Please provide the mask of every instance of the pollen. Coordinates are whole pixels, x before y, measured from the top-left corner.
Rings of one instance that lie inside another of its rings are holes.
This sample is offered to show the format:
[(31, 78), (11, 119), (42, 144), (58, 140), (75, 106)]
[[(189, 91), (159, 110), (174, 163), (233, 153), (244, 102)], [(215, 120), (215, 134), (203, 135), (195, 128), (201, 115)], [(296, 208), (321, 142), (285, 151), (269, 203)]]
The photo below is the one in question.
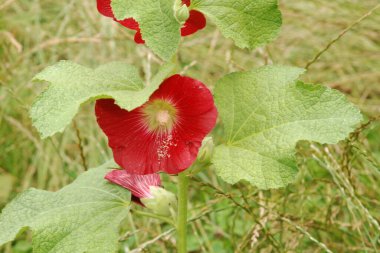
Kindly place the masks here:
[(147, 129), (151, 132), (166, 133), (170, 133), (177, 121), (177, 110), (175, 106), (169, 101), (161, 99), (157, 99), (149, 102), (142, 108), (143, 118), (143, 122)]
[(162, 110), (158, 111), (156, 115), (156, 119), (159, 124), (159, 125), (163, 126), (167, 124), (170, 120), (170, 115), (168, 111), (169, 110)]

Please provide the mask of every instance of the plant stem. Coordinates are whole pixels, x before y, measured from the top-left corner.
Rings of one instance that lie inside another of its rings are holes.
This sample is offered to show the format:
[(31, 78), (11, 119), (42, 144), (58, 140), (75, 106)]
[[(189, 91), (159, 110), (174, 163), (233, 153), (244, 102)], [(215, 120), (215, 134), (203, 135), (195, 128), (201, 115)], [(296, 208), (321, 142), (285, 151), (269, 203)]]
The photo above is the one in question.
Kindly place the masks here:
[(156, 219), (163, 221), (174, 226), (175, 226), (174, 222), (170, 218), (160, 215), (137, 210), (131, 210), (131, 213), (139, 215)]
[(84, 154), (83, 143), (80, 133), (80, 131), (77, 125), (75, 119), (73, 122), (73, 125), (76, 131), (76, 133), (78, 140), (78, 146), (80, 151), (80, 155), (83, 165), (85, 171), (89, 170), (88, 169), (87, 162)]
[(187, 251), (187, 213), (188, 191), (188, 186), (189, 180), (185, 172), (179, 174), (178, 199), (178, 209), (177, 232), (177, 252), (180, 253), (186, 253)]
[(135, 242), (137, 246), (138, 245), (140, 244), (139, 239), (139, 238), (135, 224), (133, 220), (133, 218), (131, 214), (131, 212), (129, 212), (128, 215), (128, 220), (130, 225), (132, 229), (133, 234), (135, 238)]

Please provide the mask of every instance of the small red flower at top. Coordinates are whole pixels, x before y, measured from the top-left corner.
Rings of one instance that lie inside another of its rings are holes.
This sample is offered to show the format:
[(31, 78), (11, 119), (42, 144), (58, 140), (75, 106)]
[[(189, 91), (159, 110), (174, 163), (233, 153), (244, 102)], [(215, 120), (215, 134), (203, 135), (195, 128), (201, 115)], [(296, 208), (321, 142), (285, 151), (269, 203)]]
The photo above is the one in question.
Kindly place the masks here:
[(164, 81), (145, 104), (131, 111), (124, 110), (115, 104), (113, 99), (102, 99), (97, 101), (95, 109), (98, 123), (108, 138), (110, 147), (112, 148), (115, 161), (130, 174), (151, 174), (159, 171), (163, 171), (169, 174), (176, 174), (188, 168), (195, 161), (203, 139), (214, 128), (217, 117), (217, 112), (211, 92), (204, 84), (192, 78), (175, 75)]
[[(133, 18), (128, 18), (120, 21), (116, 20), (112, 11), (111, 4), (111, 0), (97, 0), (97, 6), (99, 13), (107, 17), (113, 18), (116, 21), (127, 28), (136, 31), (134, 39), (136, 43), (140, 44), (144, 44), (145, 42), (142, 37), (139, 25)], [(188, 19), (186, 21), (183, 25), (181, 29), (181, 36), (187, 36), (192, 34), (198, 31), (203, 29), (206, 25), (206, 19), (204, 15), (200, 12), (195, 10), (190, 10)], [(190, 0), (182, 0), (182, 3), (190, 7)]]

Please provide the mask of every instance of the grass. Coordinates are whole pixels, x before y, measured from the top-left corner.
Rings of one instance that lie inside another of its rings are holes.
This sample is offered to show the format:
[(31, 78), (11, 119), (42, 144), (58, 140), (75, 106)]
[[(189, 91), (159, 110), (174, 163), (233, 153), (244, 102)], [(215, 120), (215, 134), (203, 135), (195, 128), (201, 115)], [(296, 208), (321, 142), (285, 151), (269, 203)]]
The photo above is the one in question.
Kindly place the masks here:
[[(243, 183), (232, 186), (226, 184), (216, 177), (213, 170), (203, 172), (191, 180), (190, 215), (193, 219), (189, 228), (189, 251), (194, 252), (380, 252), (380, 226), (380, 121), (380, 9), (351, 29), (325, 52), (303, 77), (306, 82), (321, 83), (340, 90), (363, 111), (367, 120), (350, 138), (337, 145), (324, 146), (307, 142), (298, 144), (297, 153), (300, 172), (295, 183), (283, 189), (262, 191)], [(88, 167), (97, 166), (111, 157), (105, 138), (96, 124), (92, 105), (84, 107), (75, 119), (75, 123), (60, 134), (45, 140), (40, 139), (29, 118), (28, 111), (32, 103), (45, 86), (29, 81), (38, 71), (62, 59), (69, 59), (88, 66), (95, 66), (112, 61), (120, 60), (138, 66), (144, 78), (149, 79), (160, 61), (143, 46), (136, 46), (131, 39), (134, 34), (97, 14), (95, 0), (74, 1), (32, 0), (5, 0), (0, 6), (0, 206), (4, 205), (18, 193), (30, 187), (55, 191), (72, 181), (84, 168), (81, 152)], [(195, 77), (212, 86), (218, 78), (230, 72), (270, 63), (293, 65), (303, 67), (320, 51), (347, 27), (378, 4), (378, 0), (334, 0), (283, 0), (280, 5), (284, 15), (282, 32), (277, 40), (266, 47), (251, 52), (234, 47), (231, 41), (223, 38), (213, 25), (194, 36), (184, 39), (180, 53), (183, 73)], [(136, 215), (132, 218), (137, 231), (127, 229), (131, 224), (126, 221), (122, 245), (134, 252), (171, 252), (175, 252), (175, 237), (166, 225)], [(17, 241), (4, 247), (1, 252), (31, 252), (30, 233), (19, 237)], [(167, 188), (174, 190), (175, 179), (167, 179)]]

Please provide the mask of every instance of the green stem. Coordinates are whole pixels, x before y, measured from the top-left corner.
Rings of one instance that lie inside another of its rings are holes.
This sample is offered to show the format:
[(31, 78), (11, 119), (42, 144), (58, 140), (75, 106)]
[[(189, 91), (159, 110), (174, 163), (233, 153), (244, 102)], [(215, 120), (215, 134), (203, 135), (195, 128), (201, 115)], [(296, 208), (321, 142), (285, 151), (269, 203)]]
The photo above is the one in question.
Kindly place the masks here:
[(129, 212), (128, 215), (128, 219), (132, 229), (133, 234), (134, 234), (136, 245), (139, 245), (140, 244), (139, 239), (139, 238), (136, 227), (134, 223), (133, 218), (131, 214), (131, 212)]
[(184, 172), (179, 174), (178, 197), (178, 208), (177, 231), (177, 253), (186, 253), (187, 251), (187, 214), (188, 192), (188, 186), (189, 180), (186, 174)]
[(175, 226), (173, 220), (165, 216), (159, 215), (152, 213), (145, 212), (137, 210), (131, 210), (132, 215), (133, 214), (137, 214), (143, 216), (152, 218), (160, 220), (172, 225)]

